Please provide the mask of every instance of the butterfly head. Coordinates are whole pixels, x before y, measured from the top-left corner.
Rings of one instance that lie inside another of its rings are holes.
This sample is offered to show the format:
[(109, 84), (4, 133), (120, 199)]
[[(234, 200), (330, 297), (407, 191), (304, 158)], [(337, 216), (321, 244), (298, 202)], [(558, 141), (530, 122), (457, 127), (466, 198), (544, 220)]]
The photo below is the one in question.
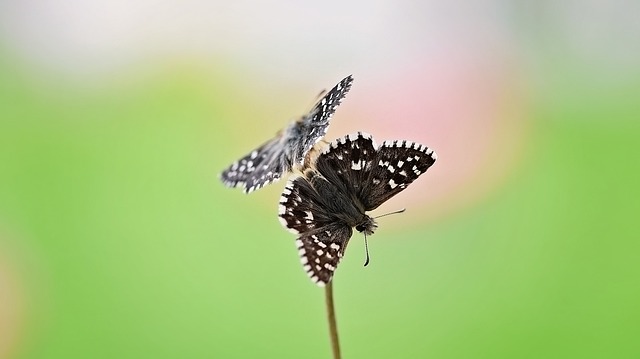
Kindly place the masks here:
[(355, 226), (356, 230), (366, 235), (370, 235), (374, 233), (378, 226), (375, 220), (367, 215), (365, 215), (363, 219), (360, 223)]

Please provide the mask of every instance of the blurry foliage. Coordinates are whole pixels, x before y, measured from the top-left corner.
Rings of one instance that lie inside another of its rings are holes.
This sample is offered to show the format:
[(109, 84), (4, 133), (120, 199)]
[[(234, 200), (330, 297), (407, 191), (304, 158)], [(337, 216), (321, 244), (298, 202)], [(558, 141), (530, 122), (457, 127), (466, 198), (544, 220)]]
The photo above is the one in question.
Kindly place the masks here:
[[(24, 282), (28, 303), (17, 356), (27, 358), (115, 358), (238, 357), (325, 358), (329, 356), (321, 291), (310, 283), (299, 266), (291, 235), (282, 230), (275, 217), (280, 184), (249, 196), (222, 187), (216, 173), (233, 160), (242, 149), (227, 132), (236, 124), (227, 114), (229, 102), (235, 98), (228, 79), (180, 70), (149, 81), (82, 92), (66, 84), (35, 81), (4, 63), (0, 71), (0, 207), (0, 224), (14, 236), (0, 242), (0, 248), (18, 248), (19, 280)], [(638, 151), (640, 82), (629, 81), (608, 91), (592, 91), (566, 76), (564, 85), (541, 86), (535, 103), (530, 148), (512, 181), (474, 209), (430, 226), (381, 233), (371, 240), (373, 263), (363, 270), (360, 238), (356, 235), (334, 284), (344, 358), (432, 357), (437, 358), (591, 358), (640, 356), (640, 348), (635, 337), (640, 321), (640, 301), (637, 216), (640, 211)], [(547, 75), (561, 82), (563, 73)]]

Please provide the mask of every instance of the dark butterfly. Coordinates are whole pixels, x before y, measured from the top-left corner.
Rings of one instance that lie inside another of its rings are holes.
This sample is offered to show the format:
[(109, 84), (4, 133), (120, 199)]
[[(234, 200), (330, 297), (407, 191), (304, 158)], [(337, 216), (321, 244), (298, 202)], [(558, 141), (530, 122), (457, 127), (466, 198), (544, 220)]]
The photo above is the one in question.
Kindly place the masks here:
[(314, 145), (323, 138), (328, 128), (330, 119), (341, 102), (350, 89), (353, 80), (351, 75), (341, 81), (321, 98), (314, 106), (310, 112), (281, 131), (276, 136), (233, 164), (221, 173), (221, 181), (229, 187), (243, 187), (246, 194), (278, 180), (284, 174), (291, 171), (297, 165), (302, 165), (307, 155)]
[(365, 213), (375, 209), (390, 198), (403, 190), (435, 163), (437, 157), (434, 151), (425, 146), (407, 141), (386, 141), (378, 148), (369, 134), (357, 133), (339, 139), (323, 150), (316, 160), (314, 166), (308, 168), (299, 176), (290, 178), (284, 190), (279, 205), (279, 218), (284, 227), (299, 235), (296, 243), (304, 269), (316, 284), (323, 286), (330, 281), (338, 264), (343, 256), (353, 228), (367, 235), (373, 234), (377, 226), (376, 221)]

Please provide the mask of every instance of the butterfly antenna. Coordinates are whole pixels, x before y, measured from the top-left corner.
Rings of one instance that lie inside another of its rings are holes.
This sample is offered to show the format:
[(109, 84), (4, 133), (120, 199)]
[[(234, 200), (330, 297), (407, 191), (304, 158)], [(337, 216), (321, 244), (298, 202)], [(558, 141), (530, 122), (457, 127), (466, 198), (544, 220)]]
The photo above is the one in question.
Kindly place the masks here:
[[(370, 259), (368, 248), (368, 245), (367, 236), (365, 232), (364, 236), (365, 242), (365, 249), (366, 257), (364, 265), (365, 266), (369, 265)], [(388, 215), (401, 213), (405, 211), (406, 209), (407, 208), (402, 208), (402, 209), (374, 217), (374, 219), (377, 218), (383, 217)]]
[(370, 260), (368, 248), (368, 243), (366, 234), (364, 235), (365, 243), (365, 247), (366, 259), (364, 265), (365, 266), (367, 266), (368, 265)]
[(395, 214), (402, 213), (406, 211), (406, 208), (402, 208), (402, 209), (391, 212), (381, 215), (374, 217), (374, 219), (382, 217), (389, 215)]

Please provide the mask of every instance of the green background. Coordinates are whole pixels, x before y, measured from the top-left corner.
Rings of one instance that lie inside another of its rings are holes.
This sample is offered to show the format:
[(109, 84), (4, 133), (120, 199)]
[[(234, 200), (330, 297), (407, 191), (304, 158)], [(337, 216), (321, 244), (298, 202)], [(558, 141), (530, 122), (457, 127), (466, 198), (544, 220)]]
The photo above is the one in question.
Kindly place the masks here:
[[(255, 110), (265, 107), (265, 98), (247, 99), (246, 86), (235, 81), (240, 75), (221, 64), (219, 73), (189, 63), (155, 68), (145, 76), (118, 75), (105, 85), (87, 88), (67, 83), (63, 78), (44, 78), (4, 57), (0, 66), (0, 258), (12, 276), (20, 310), (13, 358), (322, 358), (330, 357), (322, 291), (304, 278), (290, 234), (283, 231), (275, 216), (282, 182), (248, 196), (219, 184), (217, 173), (264, 135), (232, 136), (241, 126), (229, 118), (241, 114), (260, 123), (257, 133), (273, 133), (284, 121), (261, 122), (268, 116)], [(356, 233), (335, 282), (335, 297), (344, 358), (640, 358), (640, 249), (637, 218), (640, 211), (640, 74), (630, 73), (611, 81), (565, 53), (548, 57), (536, 73), (544, 78), (530, 89), (524, 150), (507, 179), (479, 202), (427, 223), (406, 225), (414, 212), (385, 218), (372, 241), (372, 264), (363, 270), (363, 243)]]
[[(4, 222), (25, 230), (3, 237), (4, 248), (20, 262), (18, 274), (24, 284), (27, 319), (21, 335), (18, 358), (159, 358), (252, 357), (325, 358), (329, 356), (322, 291), (303, 278), (292, 243), (294, 237), (282, 230), (274, 215), (281, 184), (247, 196), (223, 187), (217, 180), (217, 171), (227, 165), (241, 146), (224, 133), (231, 123), (209, 119), (224, 116), (226, 99), (234, 96), (225, 77), (208, 77), (173, 68), (154, 80), (126, 87), (48, 97), (40, 95), (32, 83), (6, 64), (2, 69), (3, 119), (0, 123), (0, 208)], [(334, 285), (344, 358), (432, 357), (437, 358), (628, 358), (640, 356), (639, 330), (638, 199), (639, 81), (603, 94), (590, 92), (576, 79), (552, 88), (552, 96), (540, 96), (533, 112), (527, 149), (508, 182), (479, 204), (445, 220), (404, 228), (392, 224), (403, 219), (388, 217), (389, 228), (375, 240), (373, 264), (362, 270), (361, 240), (356, 236)]]

